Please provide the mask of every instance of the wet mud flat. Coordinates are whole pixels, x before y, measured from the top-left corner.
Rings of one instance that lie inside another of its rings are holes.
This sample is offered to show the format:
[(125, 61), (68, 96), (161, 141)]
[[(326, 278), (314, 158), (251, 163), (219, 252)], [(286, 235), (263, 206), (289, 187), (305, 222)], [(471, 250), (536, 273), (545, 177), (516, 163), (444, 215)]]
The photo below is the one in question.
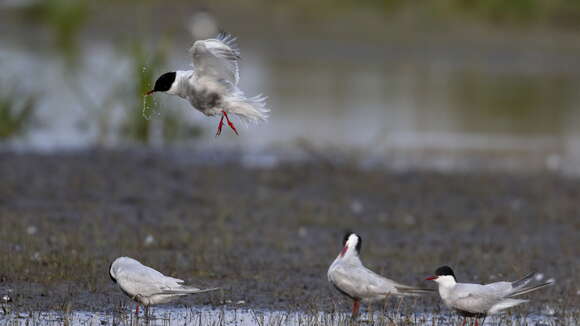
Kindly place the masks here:
[[(541, 173), (506, 174), (490, 172), (446, 173), (359, 168), (356, 164), (331, 164), (312, 161), (281, 163), (268, 167), (249, 166), (234, 154), (225, 159), (219, 154), (182, 151), (174, 152), (143, 150), (111, 151), (100, 150), (49, 154), (23, 154), (5, 152), (0, 155), (0, 295), (9, 295), (13, 302), (4, 305), (13, 313), (36, 311), (125, 311), (134, 307), (109, 279), (108, 266), (113, 259), (122, 255), (131, 256), (150, 266), (199, 286), (223, 287), (221, 292), (183, 298), (165, 307), (203, 306), (300, 311), (347, 312), (351, 303), (329, 286), (326, 279), (326, 270), (340, 250), (343, 232), (348, 229), (357, 231), (363, 238), (362, 259), (369, 268), (403, 282), (416, 285), (434, 286), (423, 280), (442, 264), (453, 265), (459, 280), (484, 282), (519, 278), (534, 269), (556, 279), (556, 286), (531, 295), (532, 302), (512, 310), (520, 314), (568, 315), (580, 306), (580, 186), (579, 179)], [(437, 313), (448, 311), (435, 297), (387, 301), (389, 310), (400, 309), (401, 313)]]

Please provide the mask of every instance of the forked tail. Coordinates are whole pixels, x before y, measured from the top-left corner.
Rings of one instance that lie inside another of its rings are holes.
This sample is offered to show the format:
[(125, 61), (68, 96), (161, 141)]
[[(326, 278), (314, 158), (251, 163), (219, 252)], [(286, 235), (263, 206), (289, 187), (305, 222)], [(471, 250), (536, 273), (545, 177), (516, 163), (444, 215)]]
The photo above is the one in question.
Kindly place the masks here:
[(395, 287), (400, 294), (405, 295), (418, 295), (433, 294), (435, 291), (435, 289), (425, 288), (419, 288), (400, 284), (395, 286)]
[(189, 294), (193, 294), (209, 292), (218, 290), (221, 288), (198, 289), (200, 288), (191, 287), (187, 286), (183, 286), (183, 287), (176, 289), (163, 291), (163, 294), (174, 294), (178, 295), (183, 294), (181, 295)]
[(522, 288), (513, 292), (513, 293), (508, 296), (512, 297), (521, 295), (535, 291), (545, 287), (550, 286), (554, 284), (554, 280), (548, 280), (547, 282), (541, 283), (533, 286), (527, 287)]
[(543, 275), (532, 272), (527, 275), (523, 278), (512, 283), (513, 290), (509, 297), (513, 297), (532, 292), (551, 285), (555, 283), (554, 279), (550, 279), (544, 282), (538, 283), (543, 280)]

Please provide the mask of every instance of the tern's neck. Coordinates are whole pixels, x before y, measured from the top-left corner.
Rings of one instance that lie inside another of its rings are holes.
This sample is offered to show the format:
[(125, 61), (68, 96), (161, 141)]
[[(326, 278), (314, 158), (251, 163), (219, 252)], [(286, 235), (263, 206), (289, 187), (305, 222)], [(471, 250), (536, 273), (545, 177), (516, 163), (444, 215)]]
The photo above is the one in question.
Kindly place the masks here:
[(348, 249), (344, 255), (339, 254), (336, 259), (335, 262), (339, 263), (350, 264), (362, 264), (360, 258), (358, 254), (355, 250)]
[(449, 275), (444, 275), (446, 276), (439, 276), (437, 280), (438, 286), (440, 290), (445, 289), (450, 289), (454, 287), (457, 284), (455, 279), (454, 277)]
[(454, 277), (450, 275), (446, 275), (442, 276), (439, 276), (437, 280), (440, 286), (451, 287), (455, 286), (456, 285), (456, 281)]
[(451, 296), (453, 288), (454, 288), (457, 283), (456, 282), (454, 277), (450, 276), (440, 276), (437, 281), (438, 285), (438, 291), (442, 299), (445, 300)]

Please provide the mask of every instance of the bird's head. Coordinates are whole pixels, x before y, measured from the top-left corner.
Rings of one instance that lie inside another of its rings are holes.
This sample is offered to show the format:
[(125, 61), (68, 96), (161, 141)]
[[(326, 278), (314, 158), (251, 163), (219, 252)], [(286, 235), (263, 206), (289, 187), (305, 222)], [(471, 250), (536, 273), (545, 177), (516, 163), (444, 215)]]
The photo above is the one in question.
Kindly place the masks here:
[(427, 277), (426, 280), (432, 280), (436, 282), (440, 285), (446, 285), (451, 286), (455, 284), (456, 280), (455, 275), (452, 269), (448, 266), (441, 266), (435, 271), (435, 275)]
[(343, 248), (340, 253), (340, 257), (344, 257), (346, 255), (351, 255), (356, 253), (359, 256), (362, 245), (362, 239), (360, 236), (353, 232), (346, 232), (343, 239)]
[(155, 83), (154, 88), (146, 93), (145, 94), (146, 96), (152, 94), (156, 92), (160, 92), (173, 93), (169, 91), (177, 87), (176, 78), (177, 73), (175, 72), (168, 72), (163, 74), (155, 81)]

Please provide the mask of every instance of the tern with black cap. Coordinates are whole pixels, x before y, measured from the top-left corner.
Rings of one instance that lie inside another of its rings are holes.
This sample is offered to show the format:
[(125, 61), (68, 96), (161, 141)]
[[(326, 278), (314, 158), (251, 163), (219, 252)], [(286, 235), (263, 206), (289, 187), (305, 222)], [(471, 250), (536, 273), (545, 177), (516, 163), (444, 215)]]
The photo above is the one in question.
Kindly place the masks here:
[(216, 136), (221, 134), (224, 118), (232, 130), (238, 135), (238, 132), (228, 114), (232, 114), (246, 122), (255, 123), (267, 120), (269, 110), (266, 106), (266, 97), (259, 95), (252, 97), (246, 97), (243, 91), (238, 88), (239, 78), (238, 62), (240, 58), (240, 51), (236, 44), (236, 38), (226, 33), (221, 32), (216, 38), (196, 41), (190, 49), (193, 61), (193, 70), (168, 72), (161, 75), (156, 81), (153, 89), (149, 91), (144, 95), (150, 95), (156, 92), (161, 92), (171, 95), (175, 95), (185, 99), (196, 109), (208, 116), (221, 115)]
[(477, 319), (529, 301), (524, 299), (515, 299), (514, 297), (535, 291), (553, 284), (554, 280), (552, 279), (542, 282), (543, 276), (534, 272), (530, 273), (523, 278), (513, 282), (505, 281), (486, 284), (458, 283), (452, 269), (448, 266), (442, 266), (436, 270), (435, 275), (427, 277), (426, 280), (432, 280), (438, 283), (438, 290), (441, 298), (445, 305), (454, 310), (464, 317), (463, 326), (468, 318), (476, 318), (475, 324), (478, 325)]
[(414, 287), (402, 284), (382, 276), (370, 270), (363, 265), (360, 259), (360, 253), (362, 245), (362, 238), (354, 232), (347, 232), (343, 239), (343, 247), (339, 254), (329, 268), (327, 274), (329, 282), (341, 293), (353, 300), (352, 318), (357, 318), (359, 311), (361, 302), (366, 303), (371, 303), (375, 301), (385, 300), (389, 296), (415, 296), (434, 292), (434, 290)]

